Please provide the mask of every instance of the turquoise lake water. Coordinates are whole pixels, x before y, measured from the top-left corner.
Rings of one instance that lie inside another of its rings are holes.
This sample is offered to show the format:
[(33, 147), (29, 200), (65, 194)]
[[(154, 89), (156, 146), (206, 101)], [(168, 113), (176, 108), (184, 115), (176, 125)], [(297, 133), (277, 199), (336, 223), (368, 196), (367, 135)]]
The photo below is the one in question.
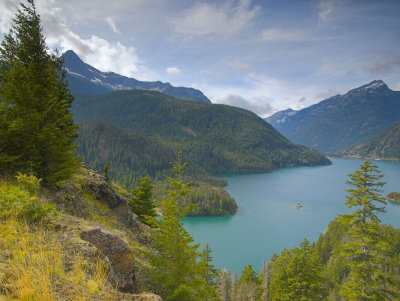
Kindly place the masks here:
[[(246, 264), (251, 264), (259, 272), (264, 261), (268, 260), (274, 253), (280, 253), (283, 248), (295, 247), (305, 238), (311, 241), (316, 241), (319, 235), (338, 214), (348, 212), (347, 208), (344, 203), (347, 175), (357, 170), (364, 161), (357, 159), (332, 159), (333, 166), (284, 168), (271, 173), (221, 176), (230, 183), (226, 188), (230, 195), (236, 199), (240, 210), (235, 216), (223, 217), (200, 217), (184, 218), (185, 228), (203, 248), (207, 242), (213, 252), (213, 263), (216, 268), (225, 268), (232, 272), (240, 273)], [(383, 187), (384, 195), (393, 191), (400, 191), (400, 162), (386, 161), (374, 161), (385, 176), (383, 180), (388, 183)], [(383, 223), (390, 224), (396, 227), (400, 227), (400, 205), (389, 202), (386, 208), (388, 212), (380, 216)], [(303, 208), (295, 209), (296, 203), (301, 203)]]

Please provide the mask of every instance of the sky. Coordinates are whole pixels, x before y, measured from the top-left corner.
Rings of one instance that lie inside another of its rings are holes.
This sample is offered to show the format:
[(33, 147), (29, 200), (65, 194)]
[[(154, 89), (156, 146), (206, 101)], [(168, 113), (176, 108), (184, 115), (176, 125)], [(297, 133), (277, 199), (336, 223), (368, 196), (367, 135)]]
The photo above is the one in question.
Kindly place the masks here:
[[(191, 0), (35, 0), (41, 18), (47, 43), (52, 48), (63, 52), (73, 49), (84, 61), (102, 71), (111, 71), (141, 80), (170, 82), (173, 86), (185, 86), (199, 89), (214, 103), (223, 103), (248, 109), (263, 117), (267, 117), (277, 111), (289, 108), (300, 109), (337, 94), (341, 94), (376, 79), (382, 79), (392, 90), (400, 90), (400, 0), (208, 0), (199, 1)], [(8, 32), (19, 1), (15, 0), (0, 0), (0, 39)]]

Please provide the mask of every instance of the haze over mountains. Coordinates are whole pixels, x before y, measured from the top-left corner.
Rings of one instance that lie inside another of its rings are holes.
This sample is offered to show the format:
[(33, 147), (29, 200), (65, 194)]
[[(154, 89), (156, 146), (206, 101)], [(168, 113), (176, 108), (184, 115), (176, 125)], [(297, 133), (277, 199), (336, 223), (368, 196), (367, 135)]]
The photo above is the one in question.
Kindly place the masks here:
[(337, 95), (301, 110), (295, 111), (290, 109), (278, 112), (265, 119), (277, 130), (293, 142), (301, 144), (323, 152), (337, 152), (346, 150), (379, 134), (386, 130), (400, 118), (400, 92), (391, 90), (382, 80), (377, 80), (370, 83), (354, 89), (343, 95)]
[(163, 83), (159, 81), (152, 82), (140, 81), (133, 78), (129, 78), (112, 72), (103, 72), (83, 62), (74, 51), (70, 50), (63, 54), (64, 60), (64, 68), (67, 73), (67, 79), (69, 84), (69, 88), (74, 95), (81, 94), (97, 95), (120, 90), (148, 90), (161, 92), (179, 99), (198, 102), (211, 103), (211, 101), (200, 91), (196, 89), (184, 87), (175, 87), (168, 83)]

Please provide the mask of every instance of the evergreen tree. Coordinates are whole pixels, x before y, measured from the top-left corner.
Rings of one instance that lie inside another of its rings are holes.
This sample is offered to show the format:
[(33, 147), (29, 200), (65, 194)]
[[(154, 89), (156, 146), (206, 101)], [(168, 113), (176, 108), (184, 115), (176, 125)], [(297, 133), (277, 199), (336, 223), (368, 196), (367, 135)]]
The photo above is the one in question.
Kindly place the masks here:
[(253, 265), (248, 265), (243, 269), (242, 274), (239, 280), (239, 288), (238, 295), (240, 296), (240, 300), (245, 300), (252, 301), (259, 300), (259, 298), (261, 294), (260, 285), (258, 277), (252, 266)]
[(166, 300), (216, 300), (217, 293), (215, 287), (209, 284), (209, 273), (205, 272), (205, 266), (201, 254), (198, 250), (200, 244), (195, 244), (193, 239), (180, 223), (180, 219), (184, 217), (189, 208), (180, 205), (186, 203), (186, 199), (189, 192), (189, 182), (183, 182), (184, 167), (188, 164), (182, 162), (181, 153), (179, 153), (177, 163), (171, 165), (176, 177), (167, 177), (169, 181), (169, 189), (161, 202), (161, 206), (163, 214), (163, 218), (159, 221), (153, 219), (153, 223), (157, 224), (158, 228), (152, 231), (151, 240), (153, 246), (159, 252), (149, 254), (150, 260), (152, 267), (149, 272), (150, 281), (156, 293), (160, 295)]
[(380, 188), (386, 183), (379, 181), (383, 176), (376, 166), (369, 161), (365, 161), (359, 170), (349, 175), (351, 179), (346, 183), (352, 187), (346, 191), (350, 194), (346, 197), (346, 203), (349, 208), (358, 208), (352, 213), (340, 216), (342, 220), (349, 228), (347, 240), (335, 250), (338, 256), (342, 256), (346, 259), (348, 273), (339, 290), (339, 294), (347, 300), (383, 300), (389, 298), (391, 291), (392, 279), (386, 270), (386, 259), (389, 246), (383, 235), (382, 229), (377, 214), (385, 211), (384, 207), (379, 205), (386, 204), (385, 199), (380, 195), (381, 191)]
[(132, 197), (128, 199), (128, 203), (129, 203), (132, 209), (138, 216), (141, 222), (147, 223), (148, 217), (152, 217), (156, 216), (155, 205), (152, 199), (153, 195), (153, 186), (149, 177), (150, 176), (146, 176), (141, 179), (137, 188), (131, 189), (131, 193)]
[(288, 301), (301, 300), (321, 300), (321, 289), (323, 284), (323, 280), (321, 276), (322, 267), (318, 258), (312, 251), (309, 243), (306, 239), (300, 244), (300, 248), (296, 248), (288, 250), (285, 249), (279, 256), (275, 255), (272, 259), (271, 270), (271, 276), (269, 289), (270, 291), (270, 300)]
[(215, 285), (216, 275), (217, 274), (216, 270), (212, 264), (212, 259), (211, 254), (212, 250), (207, 243), (205, 247), (202, 251), (201, 254), (201, 263), (203, 264), (204, 268), (204, 277), (209, 285)]
[(107, 162), (104, 167), (103, 171), (104, 175), (104, 180), (108, 183), (110, 182), (109, 173), (108, 175), (109, 169), (109, 164), (110, 166), (109, 162)]
[(40, 19), (33, 0), (26, 0), (27, 4), (22, 4), (15, 17), (9, 33), (4, 38), (0, 47), (0, 169), (6, 174), (13, 174), (17, 171), (28, 172), (42, 179), (44, 184), (52, 184), (70, 176), (77, 167), (79, 163), (74, 153), (76, 147), (73, 142), (77, 136), (77, 127), (74, 123), (69, 109), (73, 100), (72, 96), (67, 88), (64, 71), (62, 67), (62, 59), (49, 52), (43, 34)]

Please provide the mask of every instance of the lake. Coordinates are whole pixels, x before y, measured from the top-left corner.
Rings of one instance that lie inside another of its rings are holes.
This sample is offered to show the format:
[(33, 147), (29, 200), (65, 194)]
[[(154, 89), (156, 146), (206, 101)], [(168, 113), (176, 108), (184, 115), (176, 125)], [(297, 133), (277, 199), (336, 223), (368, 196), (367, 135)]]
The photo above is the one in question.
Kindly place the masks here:
[[(184, 219), (184, 226), (193, 237), (203, 248), (207, 242), (212, 250), (213, 263), (216, 268), (225, 268), (232, 272), (240, 273), (247, 264), (252, 264), (256, 271), (260, 271), (263, 262), (268, 260), (275, 253), (280, 253), (283, 248), (291, 248), (296, 246), (305, 238), (311, 241), (316, 241), (319, 235), (338, 214), (349, 212), (344, 202), (346, 193), (348, 174), (357, 170), (364, 161), (359, 159), (338, 159), (332, 158), (332, 166), (283, 168), (270, 173), (238, 175), (225, 175), (221, 177), (227, 180), (229, 185), (225, 188), (236, 200), (240, 210), (235, 216), (215, 217), (192, 217)], [(388, 161), (374, 161), (385, 176), (383, 180), (388, 183), (383, 187), (384, 195), (393, 191), (400, 191), (400, 162)], [(396, 227), (400, 227), (400, 205), (388, 202), (386, 213), (380, 216), (383, 223), (390, 224)], [(302, 205), (302, 209), (295, 209), (298, 202)]]

